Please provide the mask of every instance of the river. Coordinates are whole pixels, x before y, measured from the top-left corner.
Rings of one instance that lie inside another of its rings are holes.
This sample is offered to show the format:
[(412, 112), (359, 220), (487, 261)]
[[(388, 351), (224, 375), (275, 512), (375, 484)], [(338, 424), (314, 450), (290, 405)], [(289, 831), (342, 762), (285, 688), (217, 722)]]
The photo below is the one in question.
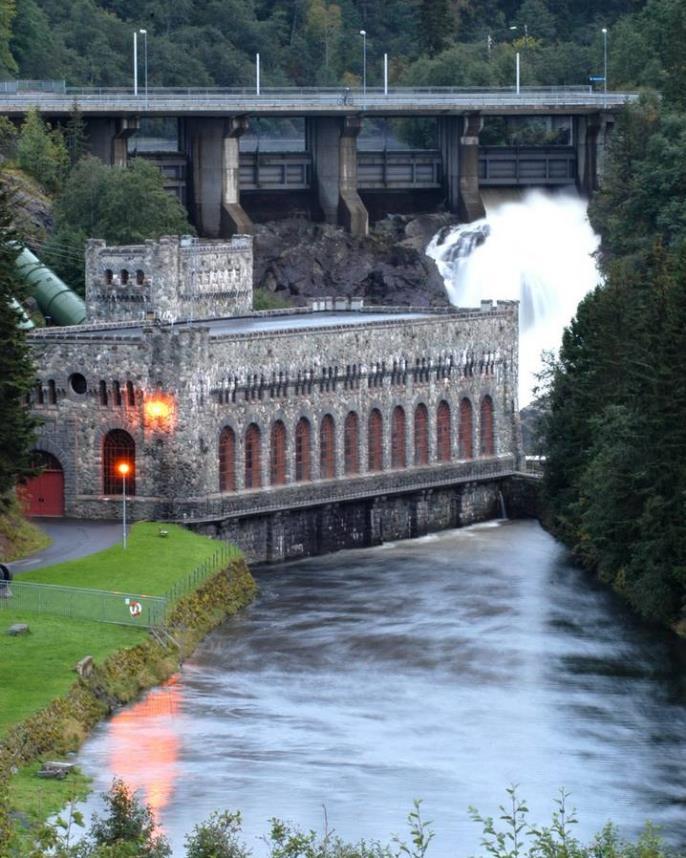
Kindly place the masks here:
[(251, 607), (210, 635), (175, 679), (99, 727), (80, 753), (80, 762), (102, 792), (116, 774), (142, 790), (180, 856), (185, 832), (215, 809), (241, 809), (246, 842), (260, 855), (267, 851), (261, 840), (272, 815), (321, 830), (325, 806), (329, 827), (345, 838), (389, 839), (393, 833), (405, 835), (405, 817), (417, 797), (436, 834), (428, 858), (465, 857), (477, 853), (481, 829), (467, 817), (468, 804), (494, 816), (508, 786), (517, 783), (537, 822), (548, 821), (558, 789), (565, 786), (578, 813), (577, 835), (587, 840), (611, 818), (631, 837), (646, 818), (661, 824), (672, 843), (686, 847), (686, 669), (673, 638), (639, 623), (606, 591), (569, 563), (564, 549), (533, 521), (491, 523), (366, 550), (338, 554), (256, 571), (262, 593)]

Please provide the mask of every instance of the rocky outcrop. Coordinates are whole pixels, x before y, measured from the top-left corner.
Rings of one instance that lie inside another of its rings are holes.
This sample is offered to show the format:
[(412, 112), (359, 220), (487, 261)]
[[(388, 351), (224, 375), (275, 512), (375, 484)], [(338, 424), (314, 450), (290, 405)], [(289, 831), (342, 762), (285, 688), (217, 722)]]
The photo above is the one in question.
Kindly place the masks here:
[(23, 242), (35, 251), (39, 251), (53, 227), (52, 202), (48, 196), (41, 190), (36, 182), (20, 170), (5, 165), (0, 172), (0, 181), (9, 193), (12, 207), (13, 224)]
[(363, 297), (368, 303), (392, 305), (437, 306), (449, 304), (443, 281), (433, 260), (426, 256), (424, 251), (432, 236), (442, 227), (455, 221), (448, 213), (416, 216), (391, 216), (376, 224), (367, 237), (354, 237), (339, 227), (293, 219), (273, 222), (256, 227), (254, 267), (254, 286), (291, 299), (292, 304), (304, 304), (311, 298), (339, 295)]

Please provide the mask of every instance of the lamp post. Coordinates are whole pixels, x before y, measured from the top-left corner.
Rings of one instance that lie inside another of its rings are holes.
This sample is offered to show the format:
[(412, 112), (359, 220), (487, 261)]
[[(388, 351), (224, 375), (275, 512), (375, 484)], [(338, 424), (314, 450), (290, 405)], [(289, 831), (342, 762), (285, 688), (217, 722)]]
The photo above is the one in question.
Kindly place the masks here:
[(123, 526), (123, 549), (127, 550), (127, 537), (126, 514), (126, 477), (130, 470), (130, 466), (128, 462), (122, 461), (117, 466), (117, 472), (121, 475), (123, 484), (123, 512), (122, 516)]
[(145, 103), (146, 111), (148, 107), (148, 60), (147, 37), (147, 29), (140, 29), (139, 33), (144, 36), (144, 81)]
[(603, 37), (604, 41), (604, 75), (603, 79), (604, 85), (604, 94), (607, 95), (607, 85), (608, 63), (608, 32), (607, 28), (602, 28)]
[(133, 36), (133, 62), (134, 84), (134, 96), (138, 96), (138, 69), (137, 46), (137, 33), (138, 32), (134, 31)]
[(366, 53), (366, 30), (359, 30), (360, 34), (363, 38), (363, 96), (366, 100), (366, 68), (367, 64)]

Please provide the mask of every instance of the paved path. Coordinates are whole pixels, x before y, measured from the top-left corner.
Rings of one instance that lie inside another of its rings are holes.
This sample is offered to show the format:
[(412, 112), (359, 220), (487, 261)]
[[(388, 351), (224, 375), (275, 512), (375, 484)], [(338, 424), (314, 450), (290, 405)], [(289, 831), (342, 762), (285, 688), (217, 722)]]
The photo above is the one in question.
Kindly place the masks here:
[(48, 548), (26, 558), (6, 564), (14, 574), (31, 571), (65, 561), (85, 556), (102, 550), (112, 545), (120, 539), (122, 534), (121, 522), (111, 521), (85, 521), (73, 519), (35, 518), (31, 520), (50, 536), (52, 543)]

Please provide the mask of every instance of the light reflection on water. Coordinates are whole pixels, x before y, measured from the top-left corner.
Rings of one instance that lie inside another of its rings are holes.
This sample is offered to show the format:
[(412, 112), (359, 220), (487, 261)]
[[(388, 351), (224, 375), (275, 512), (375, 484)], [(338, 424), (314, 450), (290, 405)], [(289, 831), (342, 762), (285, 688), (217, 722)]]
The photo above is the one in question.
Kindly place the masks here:
[(171, 798), (178, 772), (178, 759), (181, 742), (176, 726), (182, 695), (182, 686), (177, 675), (149, 693), (141, 700), (115, 714), (108, 723), (107, 768), (112, 775), (120, 778), (139, 793), (141, 797), (151, 808), (155, 820), (159, 825)]
[(211, 635), (182, 670), (178, 683), (154, 693), (98, 730), (80, 756), (101, 791), (116, 774), (145, 790), (180, 856), (184, 834), (214, 809), (241, 809), (248, 843), (260, 855), (266, 850), (259, 840), (272, 816), (293, 819), (305, 827), (321, 828), (323, 804), (330, 824), (342, 837), (387, 839), (402, 831), (413, 798), (420, 797), (437, 833), (428, 857), (467, 856), (478, 851), (480, 831), (467, 817), (468, 804), (494, 815), (509, 783), (519, 783), (537, 822), (548, 820), (558, 788), (567, 787), (580, 814), (579, 836), (588, 839), (611, 817), (630, 836), (649, 818), (661, 824), (674, 843), (686, 846), (686, 672), (676, 644), (667, 635), (638, 624), (613, 598), (567, 562), (563, 550), (535, 522), (512, 522), (439, 534), (435, 537), (258, 570), (261, 595), (255, 604)]

